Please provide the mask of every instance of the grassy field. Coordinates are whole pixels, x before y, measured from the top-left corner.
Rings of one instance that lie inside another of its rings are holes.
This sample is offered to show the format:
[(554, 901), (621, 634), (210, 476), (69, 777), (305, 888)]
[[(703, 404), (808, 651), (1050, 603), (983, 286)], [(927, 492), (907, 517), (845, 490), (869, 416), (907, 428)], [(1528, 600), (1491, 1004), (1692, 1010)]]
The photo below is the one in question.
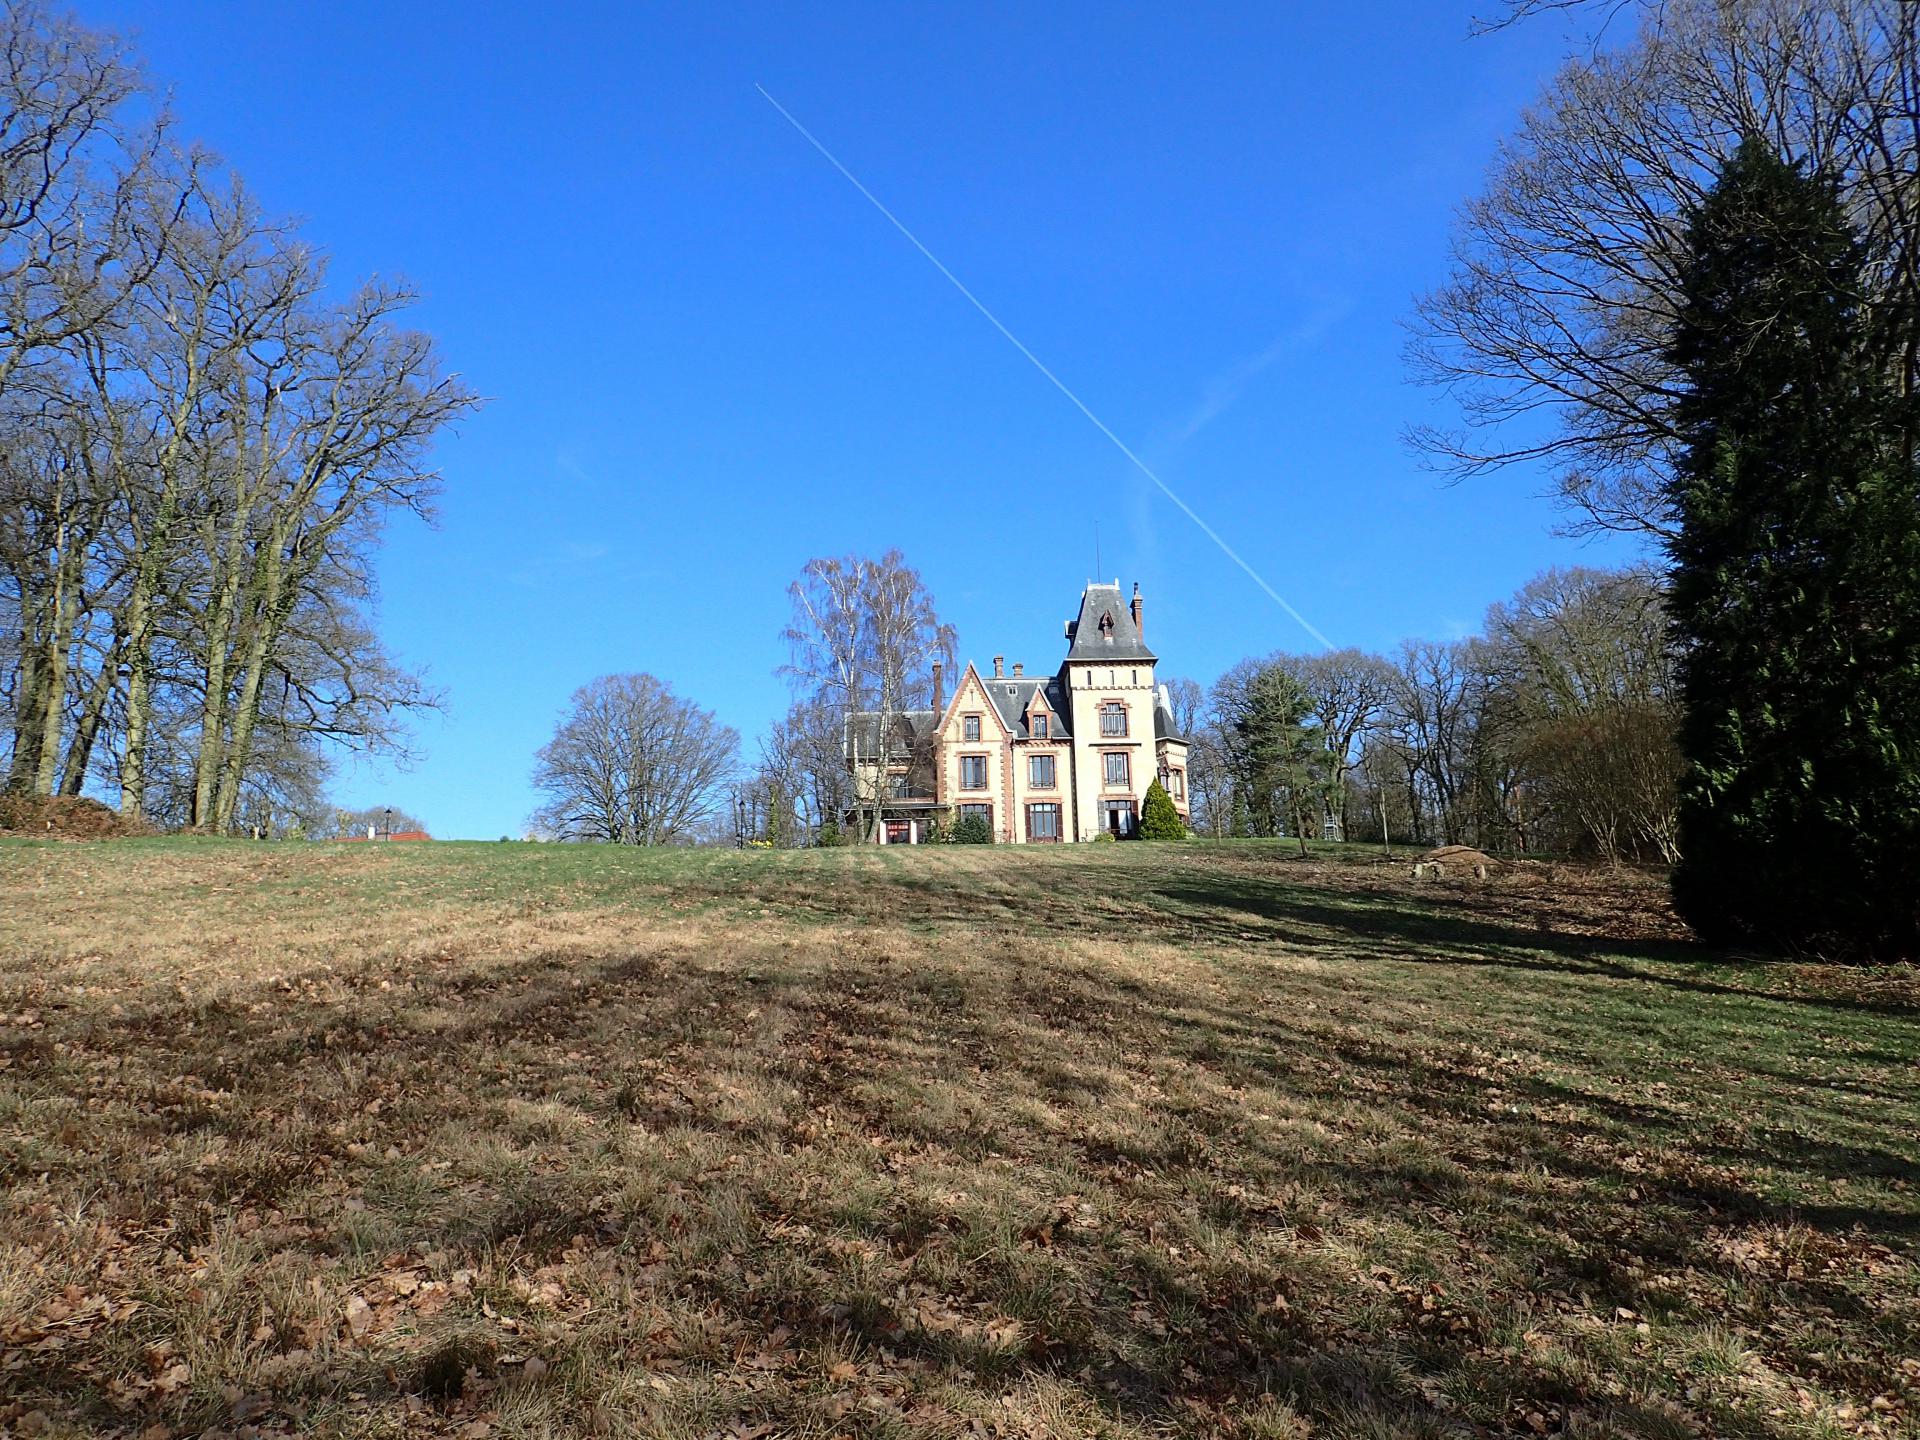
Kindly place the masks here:
[(635, 853), (530, 845), (300, 846), (162, 840), (0, 845), (0, 1433), (529, 1436), (1813, 1436), (1920, 1432), (1920, 984), (1912, 972), (1833, 971), (1706, 953), (1682, 942), (1655, 878), (1527, 867), (1487, 882), (1414, 886), (1401, 867), (1251, 844), (999, 850)]

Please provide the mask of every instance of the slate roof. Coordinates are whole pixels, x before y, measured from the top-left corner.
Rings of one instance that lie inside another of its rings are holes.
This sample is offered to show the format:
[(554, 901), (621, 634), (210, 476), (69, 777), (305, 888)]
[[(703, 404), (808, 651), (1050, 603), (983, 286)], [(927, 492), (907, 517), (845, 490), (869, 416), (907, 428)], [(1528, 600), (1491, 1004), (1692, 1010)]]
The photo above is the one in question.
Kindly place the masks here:
[(1160, 687), (1160, 691), (1156, 693), (1154, 712), (1155, 731), (1157, 740), (1170, 740), (1184, 742), (1189, 738), (1179, 734), (1176, 730), (1173, 717), (1167, 705), (1159, 696), (1165, 687)]
[[(1071, 642), (1066, 661), (1152, 661), (1157, 658), (1146, 646), (1132, 618), (1129, 602), (1117, 585), (1092, 584), (1085, 589), (1079, 618), (1068, 623), (1067, 637)], [(1102, 622), (1110, 617), (1111, 624), (1104, 627)]]
[(996, 678), (982, 675), (978, 679), (1006, 727), (1016, 740), (1030, 738), (1026, 715), (1034, 693), (1043, 689), (1050, 716), (1049, 739), (1068, 738), (1071, 733), (1071, 718), (1067, 695), (1058, 677), (1014, 677)]

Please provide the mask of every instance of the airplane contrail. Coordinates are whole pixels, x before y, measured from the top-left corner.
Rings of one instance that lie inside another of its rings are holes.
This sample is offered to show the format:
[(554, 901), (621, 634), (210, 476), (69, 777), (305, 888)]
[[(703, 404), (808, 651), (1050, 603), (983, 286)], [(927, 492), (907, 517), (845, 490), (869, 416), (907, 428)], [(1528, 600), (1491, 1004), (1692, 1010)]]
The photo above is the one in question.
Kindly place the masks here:
[(761, 85), (754, 86), (767, 102), (915, 247), (978, 312), (1068, 400), (1138, 469), (1262, 590), (1326, 650), (1335, 649), (1331, 641), (1282, 596), (1105, 423), (986, 306), (887, 206), (874, 195), (826, 146)]

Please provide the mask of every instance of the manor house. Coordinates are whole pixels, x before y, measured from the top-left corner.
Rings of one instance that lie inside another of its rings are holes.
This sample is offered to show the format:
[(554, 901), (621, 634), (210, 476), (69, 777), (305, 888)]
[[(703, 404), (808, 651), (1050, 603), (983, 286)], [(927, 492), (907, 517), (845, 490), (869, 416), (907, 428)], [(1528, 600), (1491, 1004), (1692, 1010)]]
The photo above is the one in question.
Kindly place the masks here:
[(1156, 657), (1143, 640), (1143, 604), (1137, 583), (1128, 601), (1117, 583), (1086, 586), (1077, 618), (1066, 623), (1067, 652), (1056, 674), (1032, 677), (995, 655), (990, 676), (969, 662), (947, 700), (942, 665), (933, 665), (931, 707), (902, 712), (882, 745), (876, 714), (856, 714), (848, 728), (847, 751), (862, 808), (881, 796), (883, 818), (874, 839), (883, 844), (921, 843), (933, 824), (977, 815), (987, 820), (997, 843), (1050, 843), (1134, 835), (1148, 785), (1158, 777), (1184, 820), (1188, 815), (1186, 738), (1175, 733), (1167, 692), (1155, 679)]

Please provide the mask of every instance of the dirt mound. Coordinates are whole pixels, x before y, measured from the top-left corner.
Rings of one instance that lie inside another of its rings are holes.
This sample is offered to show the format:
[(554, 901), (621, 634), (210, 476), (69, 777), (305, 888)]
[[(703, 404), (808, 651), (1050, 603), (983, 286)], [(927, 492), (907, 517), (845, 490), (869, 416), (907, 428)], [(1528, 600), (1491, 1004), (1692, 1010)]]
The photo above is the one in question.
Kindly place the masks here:
[(1419, 857), (1422, 864), (1437, 864), (1467, 868), (1477, 866), (1494, 867), (1503, 866), (1505, 862), (1473, 847), (1462, 845), (1448, 845), (1431, 849)]
[(1420, 857), (1412, 869), (1412, 878), (1417, 881), (1442, 878), (1451, 875), (1470, 875), (1483, 880), (1493, 873), (1505, 867), (1505, 863), (1475, 848), (1462, 845), (1447, 845), (1430, 850)]
[(148, 833), (148, 827), (125, 819), (106, 805), (90, 798), (66, 796), (43, 797), (17, 793), (0, 793), (0, 832), (77, 839), (111, 838)]

